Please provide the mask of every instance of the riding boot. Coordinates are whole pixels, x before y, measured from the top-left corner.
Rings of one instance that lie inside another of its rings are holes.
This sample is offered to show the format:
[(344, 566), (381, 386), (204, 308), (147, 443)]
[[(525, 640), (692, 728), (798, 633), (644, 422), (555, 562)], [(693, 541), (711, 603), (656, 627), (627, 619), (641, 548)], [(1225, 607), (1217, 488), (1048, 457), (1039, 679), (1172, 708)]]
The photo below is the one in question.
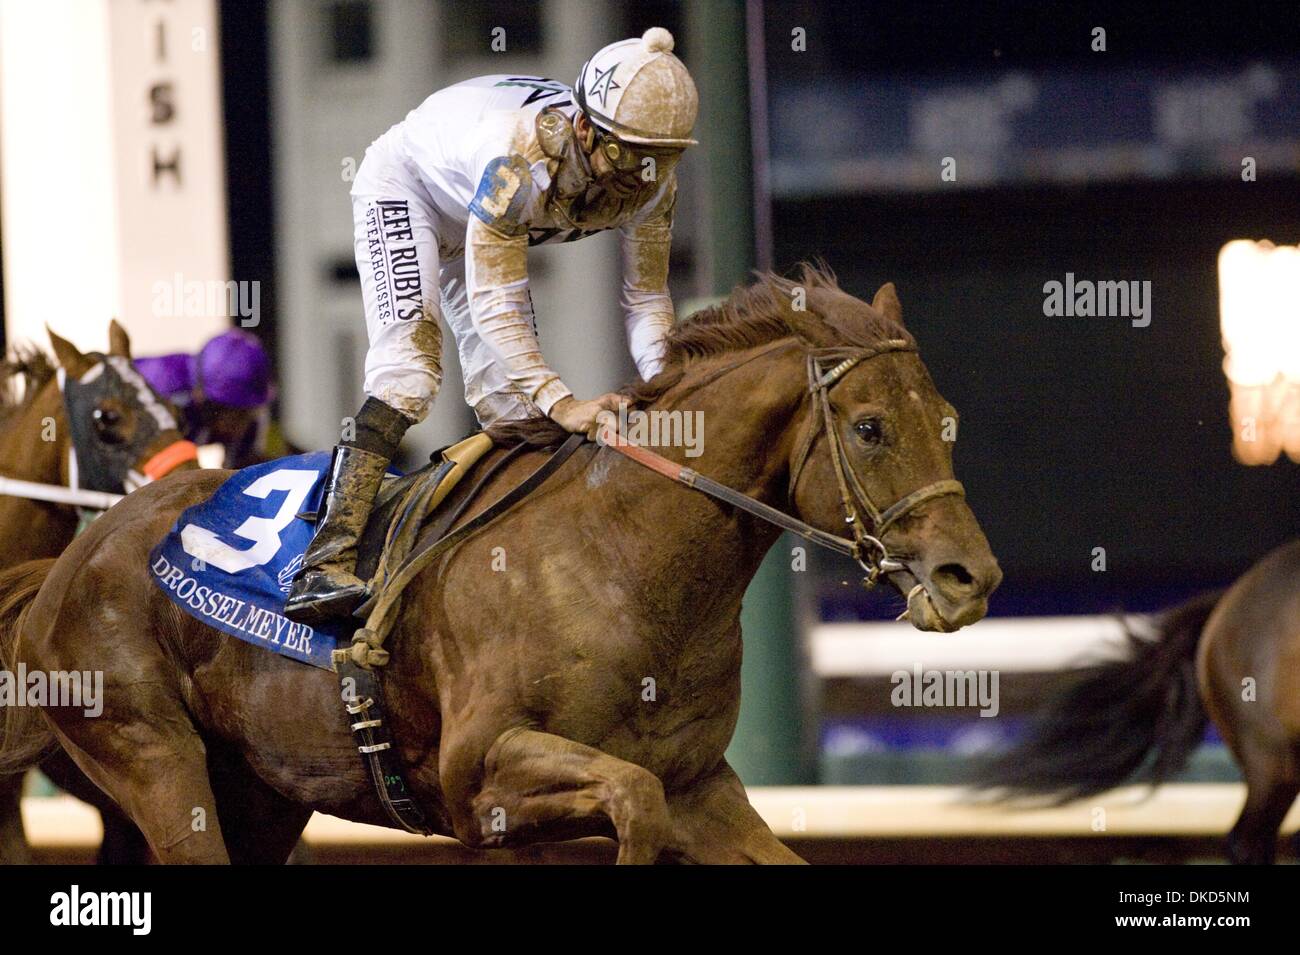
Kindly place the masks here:
[(318, 624), (329, 619), (347, 616), (367, 596), (367, 584), (354, 575), (358, 541), (364, 530), (389, 461), (385, 456), (353, 446), (341, 445), (335, 448), (314, 535), (303, 559), (302, 567), (294, 579), (284, 612), (287, 617), (301, 623)]

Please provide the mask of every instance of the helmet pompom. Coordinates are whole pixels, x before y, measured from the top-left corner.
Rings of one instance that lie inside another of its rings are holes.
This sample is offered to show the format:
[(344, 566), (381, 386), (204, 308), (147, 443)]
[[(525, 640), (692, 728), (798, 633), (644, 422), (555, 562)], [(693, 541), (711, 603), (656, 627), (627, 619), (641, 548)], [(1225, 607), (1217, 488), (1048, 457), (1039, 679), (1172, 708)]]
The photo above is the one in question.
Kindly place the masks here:
[(674, 47), (674, 39), (672, 35), (667, 29), (660, 27), (651, 27), (642, 35), (642, 41), (649, 52), (660, 52), (671, 53)]

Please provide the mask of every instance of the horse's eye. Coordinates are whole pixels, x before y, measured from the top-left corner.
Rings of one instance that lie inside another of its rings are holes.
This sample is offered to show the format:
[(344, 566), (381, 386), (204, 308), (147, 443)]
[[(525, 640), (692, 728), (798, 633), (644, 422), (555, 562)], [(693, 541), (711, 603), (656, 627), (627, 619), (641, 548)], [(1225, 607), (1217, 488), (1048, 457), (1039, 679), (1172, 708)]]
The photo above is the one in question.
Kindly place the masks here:
[(853, 427), (860, 440), (869, 445), (874, 445), (881, 442), (883, 435), (883, 431), (880, 419), (876, 418), (866, 418), (855, 423)]
[(122, 436), (116, 430), (122, 420), (121, 412), (111, 408), (101, 407), (93, 411), (92, 416), (97, 436), (106, 443), (117, 443), (123, 440)]

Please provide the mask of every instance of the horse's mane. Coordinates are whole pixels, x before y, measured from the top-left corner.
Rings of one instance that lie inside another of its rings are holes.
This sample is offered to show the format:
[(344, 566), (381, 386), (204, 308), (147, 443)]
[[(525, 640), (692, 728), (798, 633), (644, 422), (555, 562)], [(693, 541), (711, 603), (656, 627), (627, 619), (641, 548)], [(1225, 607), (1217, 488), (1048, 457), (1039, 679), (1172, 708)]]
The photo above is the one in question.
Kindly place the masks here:
[[(823, 263), (801, 263), (795, 278), (786, 278), (771, 272), (758, 272), (753, 284), (736, 287), (723, 302), (696, 312), (678, 322), (665, 341), (666, 349), (662, 371), (649, 381), (635, 380), (620, 390), (634, 406), (652, 403), (677, 383), (692, 364), (701, 359), (760, 346), (792, 335), (792, 301), (798, 288), (805, 291), (807, 313), (823, 322), (834, 344), (850, 347), (869, 347), (887, 339), (913, 340), (907, 329), (867, 303), (842, 290), (830, 269)], [(524, 441), (539, 447), (562, 442), (566, 432), (548, 418), (538, 417), (495, 424), (486, 430), (496, 443), (508, 446)]]
[(54, 376), (57, 369), (53, 361), (35, 345), (21, 345), (13, 348), (5, 359), (0, 362), (0, 422), (6, 421), (20, 410), (28, 406), (42, 389)]

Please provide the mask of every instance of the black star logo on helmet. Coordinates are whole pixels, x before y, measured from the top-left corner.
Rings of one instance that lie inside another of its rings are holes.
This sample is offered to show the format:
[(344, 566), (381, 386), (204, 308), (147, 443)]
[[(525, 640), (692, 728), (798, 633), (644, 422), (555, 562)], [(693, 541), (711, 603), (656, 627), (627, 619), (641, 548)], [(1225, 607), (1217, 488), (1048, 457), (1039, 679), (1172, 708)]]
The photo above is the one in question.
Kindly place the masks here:
[(616, 63), (603, 72), (597, 67), (593, 67), (595, 74), (595, 78), (591, 85), (589, 92), (592, 97), (599, 95), (601, 99), (601, 107), (605, 108), (607, 104), (607, 98), (610, 92), (622, 86), (614, 82), (613, 77), (615, 71), (620, 64)]

